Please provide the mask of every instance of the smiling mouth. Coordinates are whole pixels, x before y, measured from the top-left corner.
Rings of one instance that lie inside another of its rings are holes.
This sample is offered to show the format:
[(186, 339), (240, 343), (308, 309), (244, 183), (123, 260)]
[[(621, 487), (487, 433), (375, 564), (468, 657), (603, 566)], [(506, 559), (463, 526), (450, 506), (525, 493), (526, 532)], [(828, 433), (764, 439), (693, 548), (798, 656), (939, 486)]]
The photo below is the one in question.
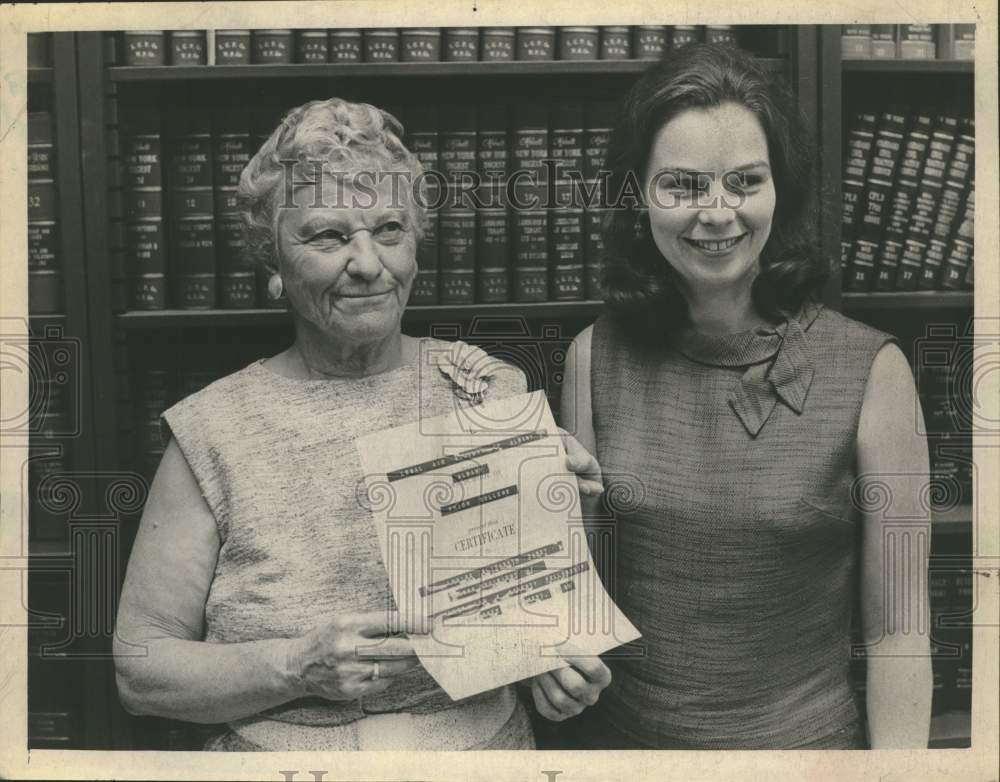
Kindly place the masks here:
[(745, 233), (738, 236), (727, 239), (717, 240), (698, 240), (685, 238), (685, 241), (697, 249), (709, 252), (723, 252), (736, 246), (746, 235)]
[(339, 294), (339, 298), (352, 299), (360, 299), (373, 298), (388, 295), (392, 290), (385, 290), (387, 291), (359, 294)]

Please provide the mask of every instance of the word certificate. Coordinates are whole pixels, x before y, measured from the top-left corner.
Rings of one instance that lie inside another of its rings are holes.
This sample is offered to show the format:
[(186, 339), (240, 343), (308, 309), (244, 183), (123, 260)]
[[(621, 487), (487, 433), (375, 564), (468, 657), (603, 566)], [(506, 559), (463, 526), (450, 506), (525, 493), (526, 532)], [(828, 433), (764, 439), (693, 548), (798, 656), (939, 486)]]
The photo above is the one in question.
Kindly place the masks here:
[(454, 700), (460, 699), (564, 666), (563, 656), (599, 654), (639, 638), (639, 633), (606, 594), (591, 556), (575, 475), (567, 469), (565, 449), (542, 391), (469, 407), (456, 407), (451, 413), (365, 436), (355, 441), (365, 475), (365, 487), (394, 599), (402, 617), (429, 632), (411, 637), (422, 665)]

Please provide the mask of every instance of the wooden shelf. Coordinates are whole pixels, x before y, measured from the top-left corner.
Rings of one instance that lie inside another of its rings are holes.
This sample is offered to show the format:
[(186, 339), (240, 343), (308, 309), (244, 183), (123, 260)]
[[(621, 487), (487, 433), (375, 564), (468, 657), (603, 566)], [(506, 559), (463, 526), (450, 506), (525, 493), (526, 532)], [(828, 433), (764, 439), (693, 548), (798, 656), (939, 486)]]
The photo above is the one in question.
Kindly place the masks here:
[(974, 74), (974, 62), (970, 60), (893, 60), (847, 59), (842, 61), (842, 68), (845, 73), (859, 73), (863, 74), (882, 73), (905, 74)]
[[(567, 301), (562, 302), (411, 306), (404, 313), (404, 322), (425, 322), (435, 320), (467, 320), (478, 316), (540, 318), (583, 319), (595, 317), (603, 307), (603, 301)], [(277, 309), (247, 309), (243, 310), (178, 310), (132, 311), (119, 314), (116, 318), (119, 327), (128, 330), (217, 327), (239, 327), (284, 324), (290, 324), (288, 312)]]
[(27, 69), (27, 80), (29, 84), (48, 84), (52, 82), (53, 78), (53, 67), (35, 67)]
[(947, 511), (940, 512), (936, 511), (933, 514), (933, 519), (932, 524), (935, 529), (940, 529), (946, 531), (960, 531), (971, 526), (973, 515), (973, 506), (968, 505), (960, 505)]
[(914, 292), (882, 292), (856, 293), (846, 292), (841, 295), (844, 312), (857, 311), (866, 311), (884, 309), (930, 309), (973, 308), (974, 296), (972, 291), (916, 291)]
[[(304, 78), (398, 78), (512, 76), (561, 76), (634, 75), (644, 72), (654, 61), (650, 60), (632, 60), (606, 61), (554, 61), (383, 63), (318, 63), (304, 64), (201, 66), (116, 66), (107, 69), (109, 79), (115, 82), (197, 80), (217, 80), (273, 78), (299, 79)], [(787, 61), (783, 58), (758, 58), (757, 62), (769, 72), (785, 72)]]

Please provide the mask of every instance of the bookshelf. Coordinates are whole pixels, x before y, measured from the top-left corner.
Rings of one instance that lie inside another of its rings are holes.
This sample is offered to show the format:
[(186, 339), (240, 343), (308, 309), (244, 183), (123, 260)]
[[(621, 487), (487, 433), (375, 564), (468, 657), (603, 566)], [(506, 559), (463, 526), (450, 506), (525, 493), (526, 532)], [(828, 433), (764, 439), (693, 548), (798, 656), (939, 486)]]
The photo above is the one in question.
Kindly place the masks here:
[[(884, 105), (886, 94), (905, 107), (929, 105), (972, 117), (974, 66), (973, 61), (845, 59), (841, 57), (840, 27), (822, 27), (820, 60), (824, 81), (821, 105), (828, 119), (821, 143), (824, 192), (831, 194), (822, 211), (823, 245), (832, 257), (840, 257), (843, 157), (851, 112), (868, 105)], [(835, 295), (845, 314), (895, 334), (915, 369), (918, 365), (921, 340), (926, 340), (933, 325), (949, 324), (955, 339), (967, 338), (974, 307), (973, 290), (934, 290), (857, 292), (840, 290), (840, 281)], [(970, 721), (967, 689), (960, 694), (954, 661), (934, 658), (936, 685), (930, 747), (969, 747)], [(971, 557), (974, 502), (971, 485), (964, 484), (959, 505), (933, 513), (931, 571), (945, 570)], [(927, 433), (933, 471), (955, 466), (955, 460), (950, 457), (963, 433), (955, 426)], [(932, 616), (947, 613), (956, 601), (954, 584), (945, 589), (950, 595), (942, 599), (932, 595)], [(971, 653), (971, 629), (951, 629), (949, 641), (963, 644)], [(925, 415), (937, 403), (924, 398)], [(959, 392), (967, 398), (970, 390), (966, 387)], [(971, 462), (971, 439), (967, 456)]]
[[(123, 290), (123, 270), (114, 253), (108, 229), (109, 151), (108, 134), (113, 95), (123, 109), (152, 94), (191, 95), (204, 102), (234, 96), (267, 112), (333, 93), (389, 107), (420, 102), (479, 102), (486, 94), (554, 102), (564, 90), (574, 97), (617, 96), (648, 66), (648, 61), (634, 60), (155, 66), (106, 66), (101, 32), (56, 33), (51, 66), (29, 69), (30, 96), (48, 95), (60, 116), (57, 143), (66, 181), (60, 183), (62, 243), (74, 252), (65, 257), (65, 311), (31, 317), (31, 329), (42, 334), (46, 326), (60, 326), (88, 351), (81, 368), (85, 425), (72, 466), (76, 471), (128, 476), (147, 470), (136, 452), (143, 422), (137, 419), (136, 376), (148, 371), (216, 368), (241, 359), (249, 347), (261, 354), (280, 350), (290, 334), (289, 314), (278, 308), (129, 310)], [(972, 100), (971, 62), (842, 60), (838, 27), (786, 27), (787, 55), (758, 58), (765, 68), (790, 80), (821, 153), (816, 174), (822, 196), (817, 228), (824, 255), (839, 258), (843, 130), (846, 108), (867, 93), (918, 96), (928, 90)], [(597, 316), (603, 305), (595, 300), (528, 303), (410, 305), (404, 317), (404, 331), (419, 336), (440, 325), (466, 330), (475, 318), (519, 319), (534, 336), (553, 330), (566, 342)], [(88, 749), (168, 748), (150, 735), (175, 729), (166, 721), (136, 719), (125, 714), (118, 703), (110, 660), (88, 660), (78, 742)], [(901, 340), (919, 335), (929, 319), (972, 315), (972, 291), (843, 293), (837, 274), (824, 296), (828, 304), (875, 325), (902, 324)], [(934, 517), (934, 536), (956, 552), (971, 539), (972, 505), (966, 502)], [(959, 711), (936, 715), (933, 730), (938, 742), (967, 741), (969, 721)], [(139, 513), (124, 511), (117, 515), (119, 575), (127, 558)], [(52, 557), (67, 553), (68, 545), (49, 540), (35, 549)], [(86, 640), (92, 650), (108, 651), (111, 635)], [(101, 514), (100, 492), (85, 492), (88, 509)]]
[[(411, 80), (427, 78), (453, 77), (470, 78), (527, 76), (580, 78), (611, 75), (634, 76), (643, 72), (650, 64), (647, 60), (596, 60), (586, 61), (435, 62), (387, 63), (296, 63), (271, 65), (137, 66), (116, 66), (106, 69), (110, 82), (148, 82), (272, 79), (294, 80), (323, 78), (352, 79), (386, 78)], [(757, 60), (766, 71), (784, 73), (788, 64), (784, 58), (762, 57)]]

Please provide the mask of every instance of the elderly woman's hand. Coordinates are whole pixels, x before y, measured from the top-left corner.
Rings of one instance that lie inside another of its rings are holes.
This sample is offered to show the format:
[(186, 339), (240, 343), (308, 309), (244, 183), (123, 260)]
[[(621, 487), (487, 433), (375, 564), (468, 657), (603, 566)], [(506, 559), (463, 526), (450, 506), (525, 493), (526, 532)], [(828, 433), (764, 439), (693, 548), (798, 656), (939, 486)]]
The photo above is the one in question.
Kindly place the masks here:
[(584, 496), (599, 496), (604, 490), (601, 469), (597, 460), (575, 437), (557, 426), (567, 453), (567, 468), (576, 474), (579, 491)]
[(341, 615), (326, 625), (317, 628), (294, 641), (289, 656), (289, 663), (302, 695), (315, 695), (332, 700), (352, 700), (381, 692), (388, 688), (396, 677), (420, 664), (409, 639), (395, 634), (400, 631), (398, 615), (380, 611)]
[(600, 658), (595, 656), (565, 657), (568, 666), (538, 675), (531, 680), (531, 689), (535, 705), (540, 714), (550, 720), (561, 721), (577, 715), (587, 707), (596, 704), (600, 693), (611, 681), (611, 672)]

